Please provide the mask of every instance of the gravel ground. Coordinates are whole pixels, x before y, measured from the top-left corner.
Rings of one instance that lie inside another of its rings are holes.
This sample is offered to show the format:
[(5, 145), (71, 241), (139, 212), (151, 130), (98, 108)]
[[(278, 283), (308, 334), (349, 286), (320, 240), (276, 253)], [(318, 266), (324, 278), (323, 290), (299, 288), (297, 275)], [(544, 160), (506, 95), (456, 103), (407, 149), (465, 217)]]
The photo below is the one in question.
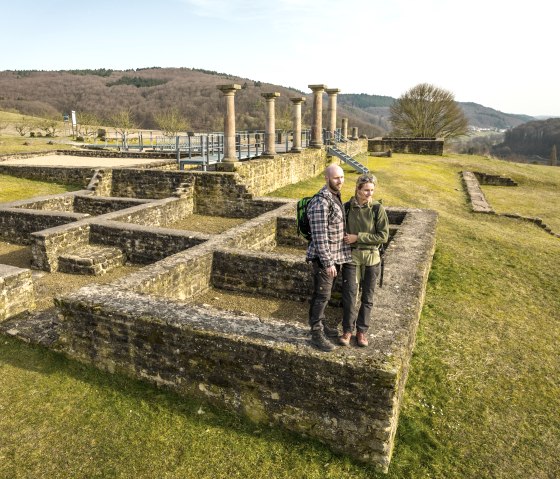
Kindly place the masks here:
[(166, 225), (165, 227), (175, 229), (179, 229), (209, 234), (219, 234), (224, 232), (229, 229), (239, 225), (247, 221), (246, 219), (240, 218), (231, 218), (216, 216), (193, 214), (184, 219), (177, 222)]
[(63, 166), (86, 167), (99, 167), (103, 168), (118, 167), (127, 167), (142, 166), (147, 164), (158, 163), (166, 164), (168, 160), (159, 160), (151, 158), (112, 158), (92, 157), (65, 155), (47, 155), (43, 156), (37, 156), (26, 158), (13, 158), (1, 162), (5, 165), (23, 165), (46, 166)]

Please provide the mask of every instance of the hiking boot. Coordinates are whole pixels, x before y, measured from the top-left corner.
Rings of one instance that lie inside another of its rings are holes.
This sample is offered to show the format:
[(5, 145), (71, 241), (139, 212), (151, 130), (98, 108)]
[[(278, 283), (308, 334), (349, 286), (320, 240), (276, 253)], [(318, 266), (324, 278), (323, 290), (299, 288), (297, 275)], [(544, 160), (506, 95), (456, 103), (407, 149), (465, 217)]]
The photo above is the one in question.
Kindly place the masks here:
[(368, 340), (366, 334), (366, 333), (358, 331), (356, 335), (356, 337), (357, 345), (360, 347), (367, 347), (368, 345)]
[(339, 338), (339, 344), (343, 346), (349, 346), (352, 335), (352, 333), (350, 332), (346, 332), (341, 336)]
[(332, 328), (326, 325), (324, 325), (323, 330), (326, 336), (335, 338), (339, 336), (339, 332), (337, 328)]
[(319, 330), (315, 330), (317, 331), (312, 331), (311, 343), (320, 350), (325, 352), (329, 352), (335, 349), (335, 346), (328, 340), (323, 331)]

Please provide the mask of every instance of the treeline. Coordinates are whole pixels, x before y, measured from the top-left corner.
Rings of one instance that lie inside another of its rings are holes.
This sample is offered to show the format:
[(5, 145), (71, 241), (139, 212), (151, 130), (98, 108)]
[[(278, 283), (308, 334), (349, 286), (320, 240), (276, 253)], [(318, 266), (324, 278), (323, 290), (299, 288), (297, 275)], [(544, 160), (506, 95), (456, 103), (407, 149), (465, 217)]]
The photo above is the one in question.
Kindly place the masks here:
[[(281, 94), (276, 103), (277, 124), (290, 124), (292, 107), (289, 98), (293, 96), (305, 96), (307, 100), (302, 109), (304, 127), (309, 127), (311, 122), (312, 94), (292, 88), (269, 84), (224, 73), (201, 69), (148, 67), (118, 71), (106, 68), (57, 71), (45, 71), (31, 70), (0, 72), (0, 109), (16, 111), (27, 115), (59, 118), (73, 110), (79, 113), (93, 115), (103, 123), (120, 111), (129, 110), (139, 128), (156, 129), (156, 116), (172, 109), (178, 111), (195, 131), (217, 130), (223, 128), (223, 102), (221, 94), (216, 88), (218, 84), (237, 83), (243, 87), (236, 95), (236, 125), (238, 129), (263, 129), (265, 124), (265, 101), (260, 94), (277, 90)], [(387, 135), (391, 130), (389, 109), (394, 99), (388, 96), (340, 93), (338, 97), (338, 118), (348, 117), (350, 127), (358, 127), (358, 133), (371, 137)], [(510, 128), (530, 120), (529, 116), (507, 114), (473, 103), (460, 103), (471, 125), (486, 128)], [(323, 112), (326, 125), (327, 108), (325, 96)]]
[(552, 118), (546, 120), (532, 121), (518, 126), (506, 132), (503, 143), (498, 145), (493, 148), (493, 154), (505, 158), (515, 156), (531, 157), (536, 156), (546, 159), (550, 158), (553, 148), (560, 148), (560, 118)]
[[(290, 128), (293, 106), (288, 98), (302, 95), (301, 91), (226, 74), (199, 69), (181, 68), (153, 68), (122, 71), (103, 69), (92, 70), (0, 72), (0, 109), (17, 111), (23, 114), (44, 117), (61, 116), (75, 110), (79, 115), (85, 113), (96, 116), (101, 123), (110, 126), (109, 120), (119, 111), (129, 110), (138, 128), (151, 129), (157, 128), (156, 118), (168, 110), (178, 111), (185, 119), (192, 131), (215, 131), (223, 128), (223, 96), (217, 88), (219, 84), (236, 83), (243, 87), (236, 94), (236, 125), (238, 129), (265, 129), (265, 100), (260, 94), (277, 90), (281, 95), (276, 102), (276, 120), (278, 128)], [(349, 117), (349, 127), (358, 127), (359, 134), (378, 136), (388, 132), (386, 113), (378, 114), (348, 105), (341, 101), (338, 108), (338, 117)], [(307, 100), (302, 109), (304, 127), (311, 127), (312, 94), (308, 91)], [(325, 95), (324, 119), (325, 125), (327, 120), (326, 96)]]

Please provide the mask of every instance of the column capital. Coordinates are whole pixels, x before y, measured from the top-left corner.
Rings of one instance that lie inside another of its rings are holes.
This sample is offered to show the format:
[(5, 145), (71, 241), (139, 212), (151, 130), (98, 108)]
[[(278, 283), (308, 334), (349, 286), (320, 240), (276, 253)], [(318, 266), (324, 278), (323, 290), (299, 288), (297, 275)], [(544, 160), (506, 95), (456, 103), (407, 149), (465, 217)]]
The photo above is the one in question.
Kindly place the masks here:
[(308, 85), (308, 89), (309, 88), (314, 92), (319, 92), (324, 91), (327, 87), (326, 85), (322, 84), (315, 84), (311, 85)]
[(261, 93), (261, 96), (267, 99), (275, 99), (275, 98), (280, 96), (280, 93), (278, 92), (267, 92), (265, 93)]
[(304, 97), (291, 97), (290, 100), (292, 103), (297, 104), (302, 103), (306, 101), (306, 98)]
[(330, 95), (337, 94), (341, 92), (341, 90), (337, 88), (326, 88), (325, 90), (328, 95)]
[(218, 85), (217, 88), (223, 92), (221, 93), (227, 94), (227, 93), (231, 94), (236, 92), (234, 91), (241, 89), (241, 86), (237, 84), (224, 84), (222, 85)]

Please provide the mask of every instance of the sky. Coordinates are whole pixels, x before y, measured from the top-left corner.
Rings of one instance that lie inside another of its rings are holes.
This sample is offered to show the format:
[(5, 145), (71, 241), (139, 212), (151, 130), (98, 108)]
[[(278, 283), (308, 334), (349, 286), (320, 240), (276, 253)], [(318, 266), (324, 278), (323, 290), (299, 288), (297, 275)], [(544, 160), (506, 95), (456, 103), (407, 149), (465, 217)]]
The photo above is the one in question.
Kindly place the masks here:
[(452, 92), (457, 101), (477, 103), (507, 113), (560, 116), (560, 92), (557, 65), (557, 46), (560, 42), (557, 13), (552, 0), (535, 0), (521, 4), (503, 0), (472, 0), (465, 2), (446, 0), (95, 0), (86, 1), (50, 0), (0, 0), (2, 16), (0, 70), (47, 70), (107, 68), (118, 70), (151, 67), (177, 67), (200, 68), (297, 89), (310, 94), (309, 84), (324, 84), (329, 88), (339, 88), (342, 93), (364, 93), (397, 98), (419, 83), (428, 83)]

